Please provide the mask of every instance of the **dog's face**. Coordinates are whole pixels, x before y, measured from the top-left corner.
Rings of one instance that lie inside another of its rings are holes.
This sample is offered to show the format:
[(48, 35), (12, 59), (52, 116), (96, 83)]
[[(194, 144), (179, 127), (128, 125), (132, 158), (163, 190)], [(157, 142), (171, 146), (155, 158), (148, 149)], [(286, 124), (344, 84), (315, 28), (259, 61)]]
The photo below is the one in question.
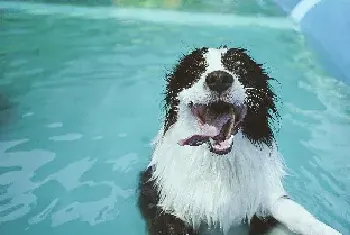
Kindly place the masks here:
[(233, 136), (239, 131), (254, 144), (264, 143), (268, 145), (272, 143), (274, 136), (270, 121), (274, 117), (278, 117), (275, 105), (275, 96), (268, 83), (270, 79), (261, 66), (254, 61), (243, 48), (223, 48), (197, 48), (190, 53), (182, 57), (171, 73), (167, 75), (167, 81), (165, 103), (165, 132), (175, 124), (181, 118), (192, 119), (197, 132), (187, 138), (179, 140), (179, 145), (189, 145), (193, 146), (207, 144), (211, 152), (221, 155), (231, 152)]

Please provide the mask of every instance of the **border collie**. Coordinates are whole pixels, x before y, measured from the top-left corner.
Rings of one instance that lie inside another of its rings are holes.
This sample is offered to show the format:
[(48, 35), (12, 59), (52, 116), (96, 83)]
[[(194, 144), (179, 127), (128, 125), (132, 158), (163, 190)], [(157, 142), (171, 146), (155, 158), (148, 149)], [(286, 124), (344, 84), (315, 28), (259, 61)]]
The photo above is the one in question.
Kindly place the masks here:
[(278, 151), (274, 136), (273, 121), (279, 117), (276, 106), (277, 99), (269, 83), (271, 79), (261, 66), (254, 61), (243, 48), (229, 48), (225, 46), (218, 48), (198, 48), (183, 56), (166, 79), (165, 106), (165, 121), (156, 139), (152, 160), (146, 170), (140, 175), (138, 204), (140, 211), (146, 222), (149, 235), (190, 235), (199, 234), (201, 225), (219, 228), (225, 235), (231, 227), (244, 223), (249, 225), (249, 234), (264, 234), (278, 224), (282, 224), (295, 233), (307, 235), (334, 235), (339, 233), (314, 217), (300, 205), (289, 198), (283, 186), (284, 165)]

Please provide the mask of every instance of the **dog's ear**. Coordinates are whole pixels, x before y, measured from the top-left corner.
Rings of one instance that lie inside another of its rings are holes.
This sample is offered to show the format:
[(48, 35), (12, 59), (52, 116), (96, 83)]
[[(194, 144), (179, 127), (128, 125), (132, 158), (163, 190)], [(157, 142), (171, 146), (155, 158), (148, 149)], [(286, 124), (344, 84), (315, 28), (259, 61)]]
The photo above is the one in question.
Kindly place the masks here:
[(247, 91), (248, 98), (247, 96), (246, 102), (248, 107), (246, 117), (242, 125), (243, 132), (252, 142), (257, 143), (264, 143), (270, 146), (275, 139), (274, 134), (275, 127), (274, 126), (275, 121), (278, 120), (279, 116), (278, 111), (276, 107), (277, 98), (270, 85), (266, 77), (267, 75), (262, 74), (256, 75), (255, 73), (255, 79), (266, 80), (266, 85), (260, 86)]
[(261, 64), (257, 64), (252, 58), (248, 62), (247, 70), (244, 77), (242, 77), (241, 81), (246, 87), (247, 99), (246, 102), (248, 106), (248, 111), (243, 127), (245, 134), (254, 142), (261, 142), (270, 146), (275, 139), (274, 126), (274, 121), (278, 120), (279, 116), (276, 104), (278, 99), (270, 83), (273, 79), (266, 73)]
[(252, 57), (248, 55), (246, 48), (230, 48), (223, 58), (223, 62), (226, 68), (238, 75), (239, 82), (243, 85), (247, 95), (245, 102), (248, 108), (246, 117), (242, 125), (243, 134), (247, 137), (254, 143), (264, 143), (270, 146), (274, 140), (274, 121), (279, 118), (278, 112), (276, 107), (277, 97), (274, 92), (270, 83), (273, 79), (268, 75), (261, 64), (256, 63)]
[(205, 59), (203, 55), (207, 52), (208, 48), (204, 47), (202, 48), (196, 48), (188, 54), (182, 56), (177, 63), (173, 68), (172, 72), (166, 74), (166, 83), (164, 104), (165, 118), (164, 133), (176, 122), (177, 116), (177, 109), (179, 102), (177, 98), (179, 93), (183, 90), (191, 87), (194, 83), (200, 79), (201, 74), (205, 71), (206, 65)]

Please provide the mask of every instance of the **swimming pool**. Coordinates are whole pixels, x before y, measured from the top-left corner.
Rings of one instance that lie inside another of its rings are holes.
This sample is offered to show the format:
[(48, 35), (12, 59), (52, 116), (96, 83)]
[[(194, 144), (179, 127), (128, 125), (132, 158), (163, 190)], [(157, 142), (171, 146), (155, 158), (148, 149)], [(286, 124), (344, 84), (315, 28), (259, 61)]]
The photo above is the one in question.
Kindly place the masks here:
[[(208, 1), (170, 11), (149, 8), (135, 9), (127, 5), (118, 8), (105, 5), (87, 4), (82, 3), (57, 5), (50, 1), (41, 3), (33, 2), (0, 2), (0, 53), (0, 230), (4, 235), (21, 234), (111, 234), (140, 235), (145, 234), (144, 224), (135, 205), (138, 172), (146, 166), (152, 150), (149, 144), (160, 124), (162, 92), (164, 74), (174, 64), (181, 54), (196, 46), (217, 46), (224, 44), (247, 47), (252, 55), (267, 68), (271, 75), (281, 83), (274, 85), (283, 101), (280, 111), (282, 118), (278, 138), (281, 151), (289, 168), (290, 175), (286, 178), (286, 186), (291, 196), (322, 220), (346, 234), (350, 234), (350, 171), (348, 154), (350, 150), (350, 87), (327, 75), (318, 64), (316, 59), (305, 45), (303, 38), (289, 21), (274, 7), (261, 1), (231, 7), (233, 14), (225, 15), (215, 13), (227, 8), (224, 1), (210, 12), (213, 1)], [(191, 10), (200, 9), (197, 14), (185, 13), (186, 7)]]

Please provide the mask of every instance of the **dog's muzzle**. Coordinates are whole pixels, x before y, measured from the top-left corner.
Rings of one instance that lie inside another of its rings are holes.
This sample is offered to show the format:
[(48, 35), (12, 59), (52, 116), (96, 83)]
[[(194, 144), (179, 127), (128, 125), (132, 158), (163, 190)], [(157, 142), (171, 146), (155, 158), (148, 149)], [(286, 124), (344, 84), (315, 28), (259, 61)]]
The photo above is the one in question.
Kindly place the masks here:
[(228, 153), (232, 150), (233, 137), (237, 132), (247, 112), (247, 109), (245, 105), (237, 105), (221, 101), (204, 104), (196, 104), (190, 103), (189, 107), (197, 120), (199, 121), (200, 133), (188, 137), (179, 141), (179, 145), (184, 146), (184, 145), (197, 146), (207, 143), (210, 147), (210, 151), (221, 156)]

